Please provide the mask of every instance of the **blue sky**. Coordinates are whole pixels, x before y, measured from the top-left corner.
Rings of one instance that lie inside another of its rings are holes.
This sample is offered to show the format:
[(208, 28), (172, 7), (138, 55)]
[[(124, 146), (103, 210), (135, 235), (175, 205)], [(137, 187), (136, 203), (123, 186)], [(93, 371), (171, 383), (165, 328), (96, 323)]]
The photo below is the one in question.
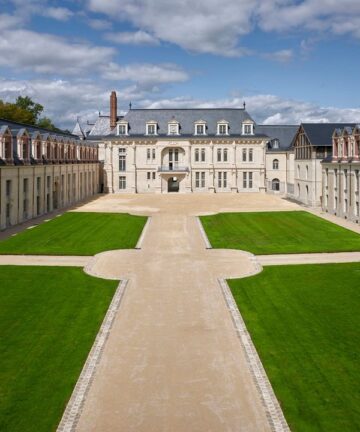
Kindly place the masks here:
[(131, 100), (133, 107), (240, 107), (245, 99), (248, 110), (259, 123), (298, 123), (302, 121), (360, 121), (360, 105), (357, 97), (360, 41), (360, 2), (356, 0), (239, 0), (89, 0), (64, 1), (31, 0), (0, 0), (0, 98), (11, 101), (21, 94), (27, 94), (46, 106), (48, 114), (58, 126), (71, 127), (78, 115), (84, 121), (94, 119), (98, 111), (108, 112), (108, 97), (111, 90), (118, 90), (120, 110), (126, 110)]

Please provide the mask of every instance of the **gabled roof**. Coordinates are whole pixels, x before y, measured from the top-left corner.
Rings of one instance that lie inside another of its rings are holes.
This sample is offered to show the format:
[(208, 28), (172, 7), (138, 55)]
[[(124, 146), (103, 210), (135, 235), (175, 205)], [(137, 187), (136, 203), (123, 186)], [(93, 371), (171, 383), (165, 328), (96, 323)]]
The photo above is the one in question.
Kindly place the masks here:
[(86, 137), (86, 136), (79, 122), (79, 120), (78, 118), (74, 128), (72, 132), (72, 134), (77, 136), (82, 139)]
[(302, 123), (301, 125), (303, 128), (306, 135), (310, 142), (314, 146), (323, 146), (328, 147), (326, 146), (332, 147), (332, 137), (335, 129), (343, 129), (346, 127), (354, 127), (356, 123)]

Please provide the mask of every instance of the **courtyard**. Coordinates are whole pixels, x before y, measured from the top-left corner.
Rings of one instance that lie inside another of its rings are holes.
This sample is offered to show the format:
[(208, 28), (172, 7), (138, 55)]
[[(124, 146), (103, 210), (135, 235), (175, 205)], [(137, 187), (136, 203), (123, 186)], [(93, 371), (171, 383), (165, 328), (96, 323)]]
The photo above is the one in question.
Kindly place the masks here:
[[(253, 431), (288, 430), (276, 400), (268, 385), (258, 386), (246, 350), (241, 342), (219, 284), (219, 280), (238, 279), (240, 284), (266, 277), (269, 267), (258, 276), (249, 277), (261, 272), (266, 260), (243, 251), (228, 242), (229, 249), (207, 249), (207, 239), (196, 216), (223, 213), (256, 212), (286, 212), (302, 212), (302, 208), (279, 197), (259, 194), (219, 195), (111, 195), (101, 197), (78, 208), (76, 212), (86, 215), (94, 212), (101, 220), (104, 214), (127, 214), (149, 217), (137, 249), (133, 249), (140, 235), (141, 228), (125, 249), (104, 246), (99, 253), (82, 249), (81, 260), (77, 261), (75, 257), (38, 256), (37, 244), (29, 241), (26, 251), (29, 256), (0, 255), (0, 264), (17, 264), (38, 265), (40, 258), (43, 265), (48, 265), (58, 259), (61, 266), (72, 261), (92, 276), (103, 279), (126, 280), (127, 284), (119, 310), (115, 314), (113, 323), (89, 386), (84, 394), (76, 419), (65, 425), (79, 431), (114, 431), (118, 430), (141, 431), (230, 430)], [(263, 362), (276, 394), (287, 417), (288, 403), (294, 396), (291, 386), (285, 387), (286, 379), (279, 386), (270, 371), (279, 366), (282, 357), (277, 356), (269, 364), (266, 355), (272, 356), (274, 340), (258, 335), (250, 323), (249, 330)], [(322, 254), (322, 262), (360, 262), (360, 251), (354, 247), (352, 253)], [(310, 369), (316, 383), (328, 373), (340, 373), (312, 366), (313, 356), (304, 354), (302, 364)], [(318, 255), (297, 256), (296, 252), (304, 252), (300, 247), (291, 251), (293, 260), (317, 262)], [(113, 232), (114, 241), (129, 231), (129, 225), (125, 224)], [(332, 281), (338, 281), (343, 270), (333, 266)], [(354, 342), (352, 332), (347, 332), (345, 341), (350, 350)], [(292, 419), (297, 416), (288, 415), (292, 430), (304, 430)], [(322, 252), (330, 252), (325, 243), (326, 236), (321, 250), (321, 239), (316, 243)], [(325, 319), (325, 308), (317, 312), (318, 320)], [(15, 272), (21, 277), (22, 267), (9, 267)], [(268, 402), (264, 404), (264, 393), (259, 392), (260, 387), (267, 392)], [(324, 411), (313, 409), (312, 415), (322, 416)], [(241, 313), (243, 302), (234, 293)], [(299, 336), (307, 338), (308, 325)], [(303, 410), (306, 397), (299, 393)], [(358, 274), (356, 268), (352, 273), (356, 284)], [(331, 289), (333, 302), (339, 293)], [(287, 264), (286, 254), (277, 258)], [(32, 287), (33, 279), (27, 274), (27, 281)], [(53, 255), (51, 248), (48, 252), (43, 248), (44, 255)], [(353, 298), (352, 308), (356, 306), (356, 296), (351, 294)], [(345, 315), (350, 304), (344, 302)], [(99, 327), (99, 321), (94, 320), (94, 328)], [(257, 298), (263, 290), (259, 284)], [(275, 289), (268, 278), (269, 289)], [(63, 250), (67, 250), (68, 244), (64, 241)], [(41, 226), (28, 231), (35, 233)], [(338, 245), (344, 231), (340, 231)], [(299, 306), (294, 297), (294, 308)], [(336, 315), (336, 319), (341, 320), (343, 315)], [(145, 217), (140, 222), (143, 229)], [(281, 331), (288, 331), (285, 324)], [(322, 424), (320, 418), (314, 424)], [(58, 417), (63, 412), (58, 408)]]

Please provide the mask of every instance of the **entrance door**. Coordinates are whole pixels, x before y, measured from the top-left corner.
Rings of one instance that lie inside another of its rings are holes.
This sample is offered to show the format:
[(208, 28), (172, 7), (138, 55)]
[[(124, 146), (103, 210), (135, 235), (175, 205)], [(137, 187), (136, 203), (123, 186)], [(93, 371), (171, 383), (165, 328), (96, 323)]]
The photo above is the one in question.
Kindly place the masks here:
[(170, 171), (175, 169), (178, 167), (179, 155), (179, 150), (177, 149), (170, 149), (169, 152), (169, 169)]
[(179, 181), (177, 177), (170, 177), (168, 181), (168, 192), (179, 192)]

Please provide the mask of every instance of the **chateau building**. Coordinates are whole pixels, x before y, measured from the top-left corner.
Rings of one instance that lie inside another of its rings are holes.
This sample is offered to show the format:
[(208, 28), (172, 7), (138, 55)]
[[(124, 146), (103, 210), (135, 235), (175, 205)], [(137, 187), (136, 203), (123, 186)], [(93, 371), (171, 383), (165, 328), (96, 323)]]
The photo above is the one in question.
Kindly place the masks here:
[[(289, 158), (286, 151), (290, 146), (296, 131), (296, 126), (258, 126), (244, 107), (240, 109), (130, 109), (124, 116), (118, 117), (116, 93), (112, 92), (110, 100), (110, 116), (100, 116), (85, 138), (99, 144), (99, 157), (104, 163), (104, 190), (111, 193), (125, 192), (129, 193), (210, 192), (265, 192), (270, 182), (274, 191), (280, 191), (280, 185), (287, 185), (286, 170), (290, 168)], [(272, 167), (267, 173), (267, 167), (270, 163)]]
[(0, 119), (0, 230), (30, 219), (73, 204), (98, 192), (99, 188), (99, 174), (98, 151), (97, 144), (90, 141), (81, 141), (77, 136), (70, 134), (50, 131), (36, 127)]
[(293, 146), (294, 154), (294, 181), (295, 185), (294, 198), (298, 201), (310, 206), (320, 207), (322, 202), (322, 170), (321, 161), (326, 158), (332, 156), (332, 135), (335, 129), (354, 125), (333, 123), (302, 123), (296, 135)]
[(353, 221), (359, 223), (360, 217), (359, 199), (360, 187), (360, 125), (355, 125), (338, 128), (334, 131), (332, 139), (332, 156), (325, 159), (322, 163), (322, 192), (323, 198), (322, 207), (324, 211)]

